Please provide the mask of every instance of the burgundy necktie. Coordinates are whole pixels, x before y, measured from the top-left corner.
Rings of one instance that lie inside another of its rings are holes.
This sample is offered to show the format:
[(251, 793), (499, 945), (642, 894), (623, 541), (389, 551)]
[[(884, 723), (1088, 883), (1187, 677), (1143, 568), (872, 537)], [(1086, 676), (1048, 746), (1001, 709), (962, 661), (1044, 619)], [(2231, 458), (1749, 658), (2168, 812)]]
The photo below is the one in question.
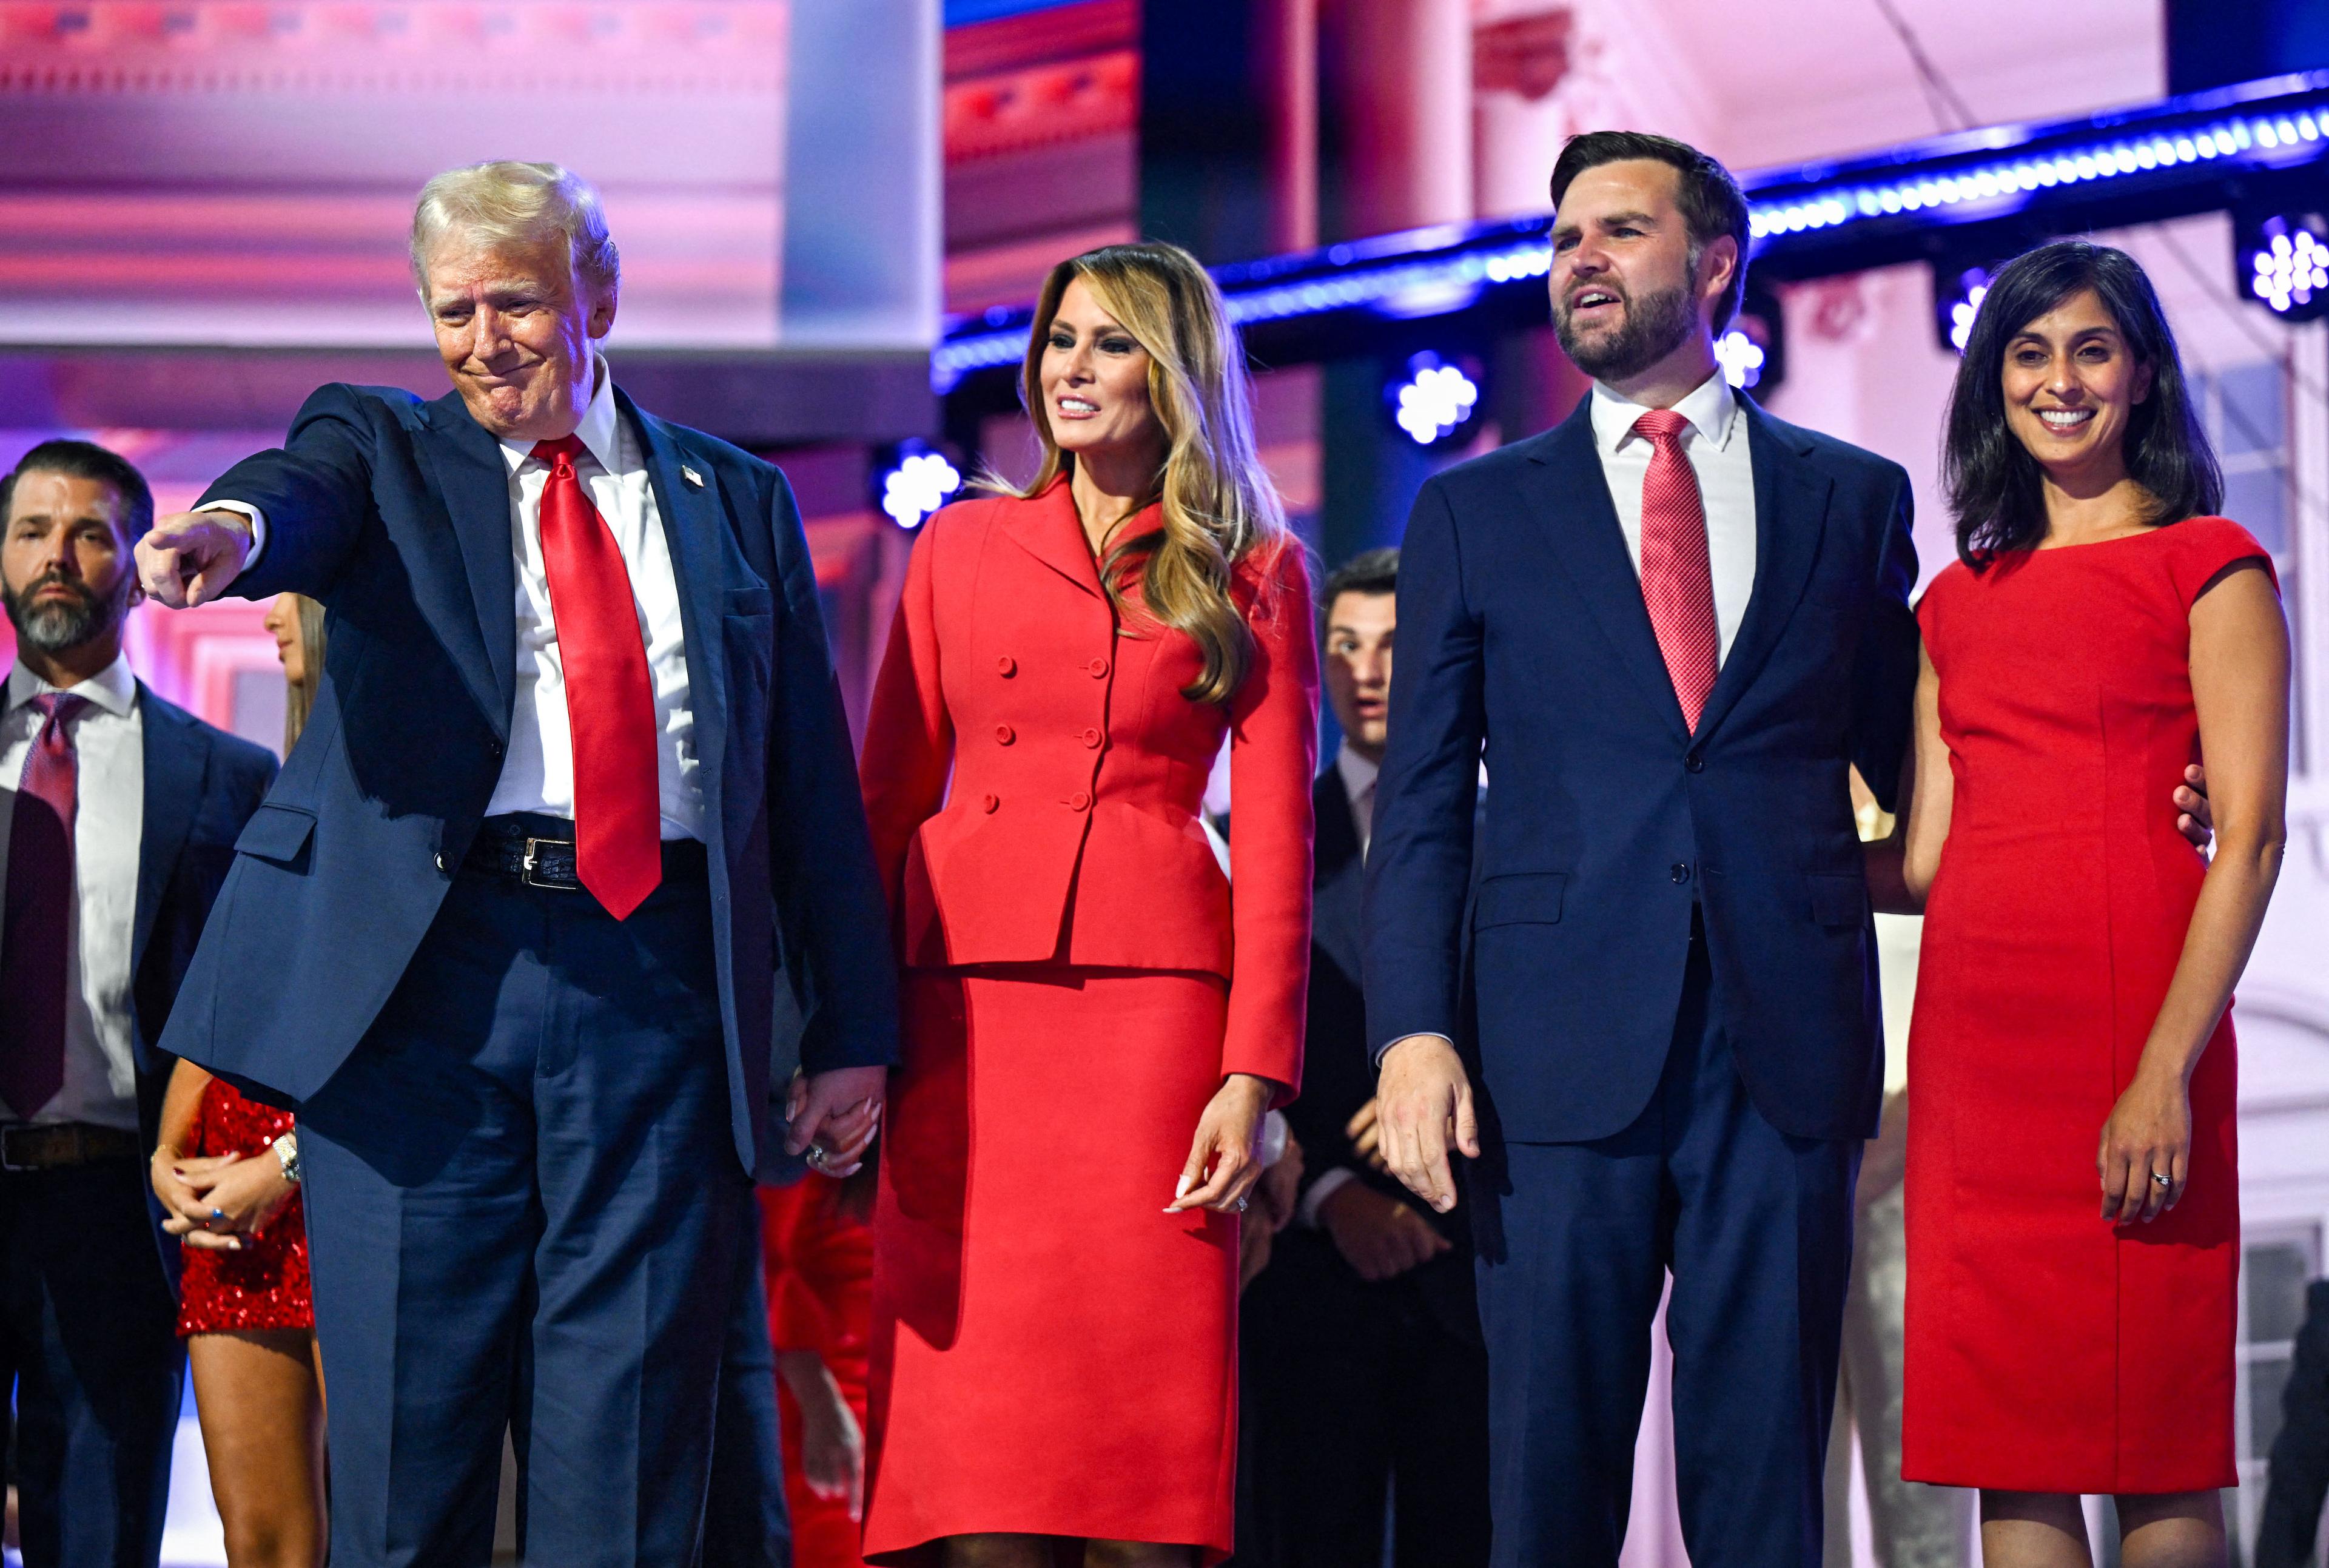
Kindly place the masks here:
[(74, 827), (77, 813), (78, 759), (68, 724), (90, 704), (86, 697), (51, 692), (30, 700), (42, 717), (14, 798), (8, 840), (5, 926), (0, 931), (0, 1095), (19, 1118), (30, 1119), (44, 1107), (62, 1087), (74, 885)]
[(577, 436), (536, 444), (532, 456), (552, 466), (541, 502), (541, 537), (563, 675), (572, 755), (578, 879), (617, 920), (628, 917), (662, 879), (655, 704), (645, 647), (626, 565), (611, 532), (582, 486), (573, 461), (585, 449)]
[(1640, 548), (1641, 586), (1652, 625), (1688, 727), (1694, 731), (1716, 677), (1719, 647), (1706, 523), (1698, 481), (1680, 441), (1689, 421), (1679, 412), (1666, 410), (1645, 412), (1632, 429), (1654, 444), (1644, 484)]

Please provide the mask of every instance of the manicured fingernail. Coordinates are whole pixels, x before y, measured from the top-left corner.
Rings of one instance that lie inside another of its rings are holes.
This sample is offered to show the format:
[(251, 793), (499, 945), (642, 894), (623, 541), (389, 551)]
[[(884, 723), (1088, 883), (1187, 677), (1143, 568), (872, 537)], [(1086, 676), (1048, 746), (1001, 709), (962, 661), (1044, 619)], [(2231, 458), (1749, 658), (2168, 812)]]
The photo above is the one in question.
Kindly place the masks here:
[(1184, 1174), (1176, 1180), (1174, 1197), (1176, 1202), (1186, 1195), (1193, 1185), (1192, 1179)]

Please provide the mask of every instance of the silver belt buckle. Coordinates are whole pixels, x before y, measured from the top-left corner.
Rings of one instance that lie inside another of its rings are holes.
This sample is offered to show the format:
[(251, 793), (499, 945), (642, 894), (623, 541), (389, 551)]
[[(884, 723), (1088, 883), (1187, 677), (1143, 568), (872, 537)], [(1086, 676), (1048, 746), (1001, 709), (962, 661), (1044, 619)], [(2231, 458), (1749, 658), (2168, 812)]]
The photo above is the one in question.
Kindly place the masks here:
[(540, 861), (537, 846), (546, 845), (572, 848), (572, 842), (529, 836), (525, 840), (524, 856), (522, 864), (522, 881), (525, 885), (553, 891), (572, 891), (579, 887), (579, 882), (568, 882), (538, 880), (536, 874)]

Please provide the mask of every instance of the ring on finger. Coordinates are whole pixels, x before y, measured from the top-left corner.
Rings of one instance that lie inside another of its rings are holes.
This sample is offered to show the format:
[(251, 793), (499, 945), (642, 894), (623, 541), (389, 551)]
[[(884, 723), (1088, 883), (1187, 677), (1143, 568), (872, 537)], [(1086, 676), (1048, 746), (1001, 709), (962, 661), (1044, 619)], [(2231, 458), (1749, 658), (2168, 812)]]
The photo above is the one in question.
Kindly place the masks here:
[(2173, 1177), (2167, 1174), (2155, 1171), (2150, 1174), (2150, 1180), (2163, 1191), (2173, 1187)]

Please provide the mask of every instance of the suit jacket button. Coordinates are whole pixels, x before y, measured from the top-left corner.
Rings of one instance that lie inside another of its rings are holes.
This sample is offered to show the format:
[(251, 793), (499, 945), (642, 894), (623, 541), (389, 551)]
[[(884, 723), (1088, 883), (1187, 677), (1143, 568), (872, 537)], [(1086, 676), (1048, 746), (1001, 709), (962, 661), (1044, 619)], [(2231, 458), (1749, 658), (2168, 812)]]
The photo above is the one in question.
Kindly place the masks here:
[(996, 811), (999, 806), (999, 799), (995, 794), (987, 793), (982, 797), (981, 805), (984, 812), (991, 814)]
[(1015, 673), (1015, 662), (1009, 655), (997, 657), (996, 666), (998, 675), (1005, 678), (1013, 676)]
[(436, 868), (441, 873), (449, 870), (449, 857), (443, 850), (436, 852), (433, 858)]
[(1108, 675), (1109, 667), (1108, 659), (1103, 658), (1093, 658), (1086, 666), (1089, 674), (1095, 678), (1103, 678)]
[(1088, 748), (1096, 749), (1100, 745), (1102, 739), (1101, 732), (1098, 728), (1089, 727), (1081, 732), (1080, 740)]
[(1686, 771), (1694, 774), (1702, 773), (1705, 764), (1702, 756), (1695, 751), (1692, 751), (1683, 758), (1683, 766)]
[(1010, 746), (1015, 739), (1015, 732), (1011, 725), (1005, 723), (995, 725), (995, 734), (997, 744), (1004, 746)]
[(1670, 878), (1674, 884), (1685, 884), (1690, 879), (1690, 868), (1686, 863), (1675, 863), (1670, 868)]
[(1073, 812), (1080, 813), (1088, 809), (1091, 803), (1091, 797), (1087, 792), (1080, 791), (1066, 799), (1063, 803)]

